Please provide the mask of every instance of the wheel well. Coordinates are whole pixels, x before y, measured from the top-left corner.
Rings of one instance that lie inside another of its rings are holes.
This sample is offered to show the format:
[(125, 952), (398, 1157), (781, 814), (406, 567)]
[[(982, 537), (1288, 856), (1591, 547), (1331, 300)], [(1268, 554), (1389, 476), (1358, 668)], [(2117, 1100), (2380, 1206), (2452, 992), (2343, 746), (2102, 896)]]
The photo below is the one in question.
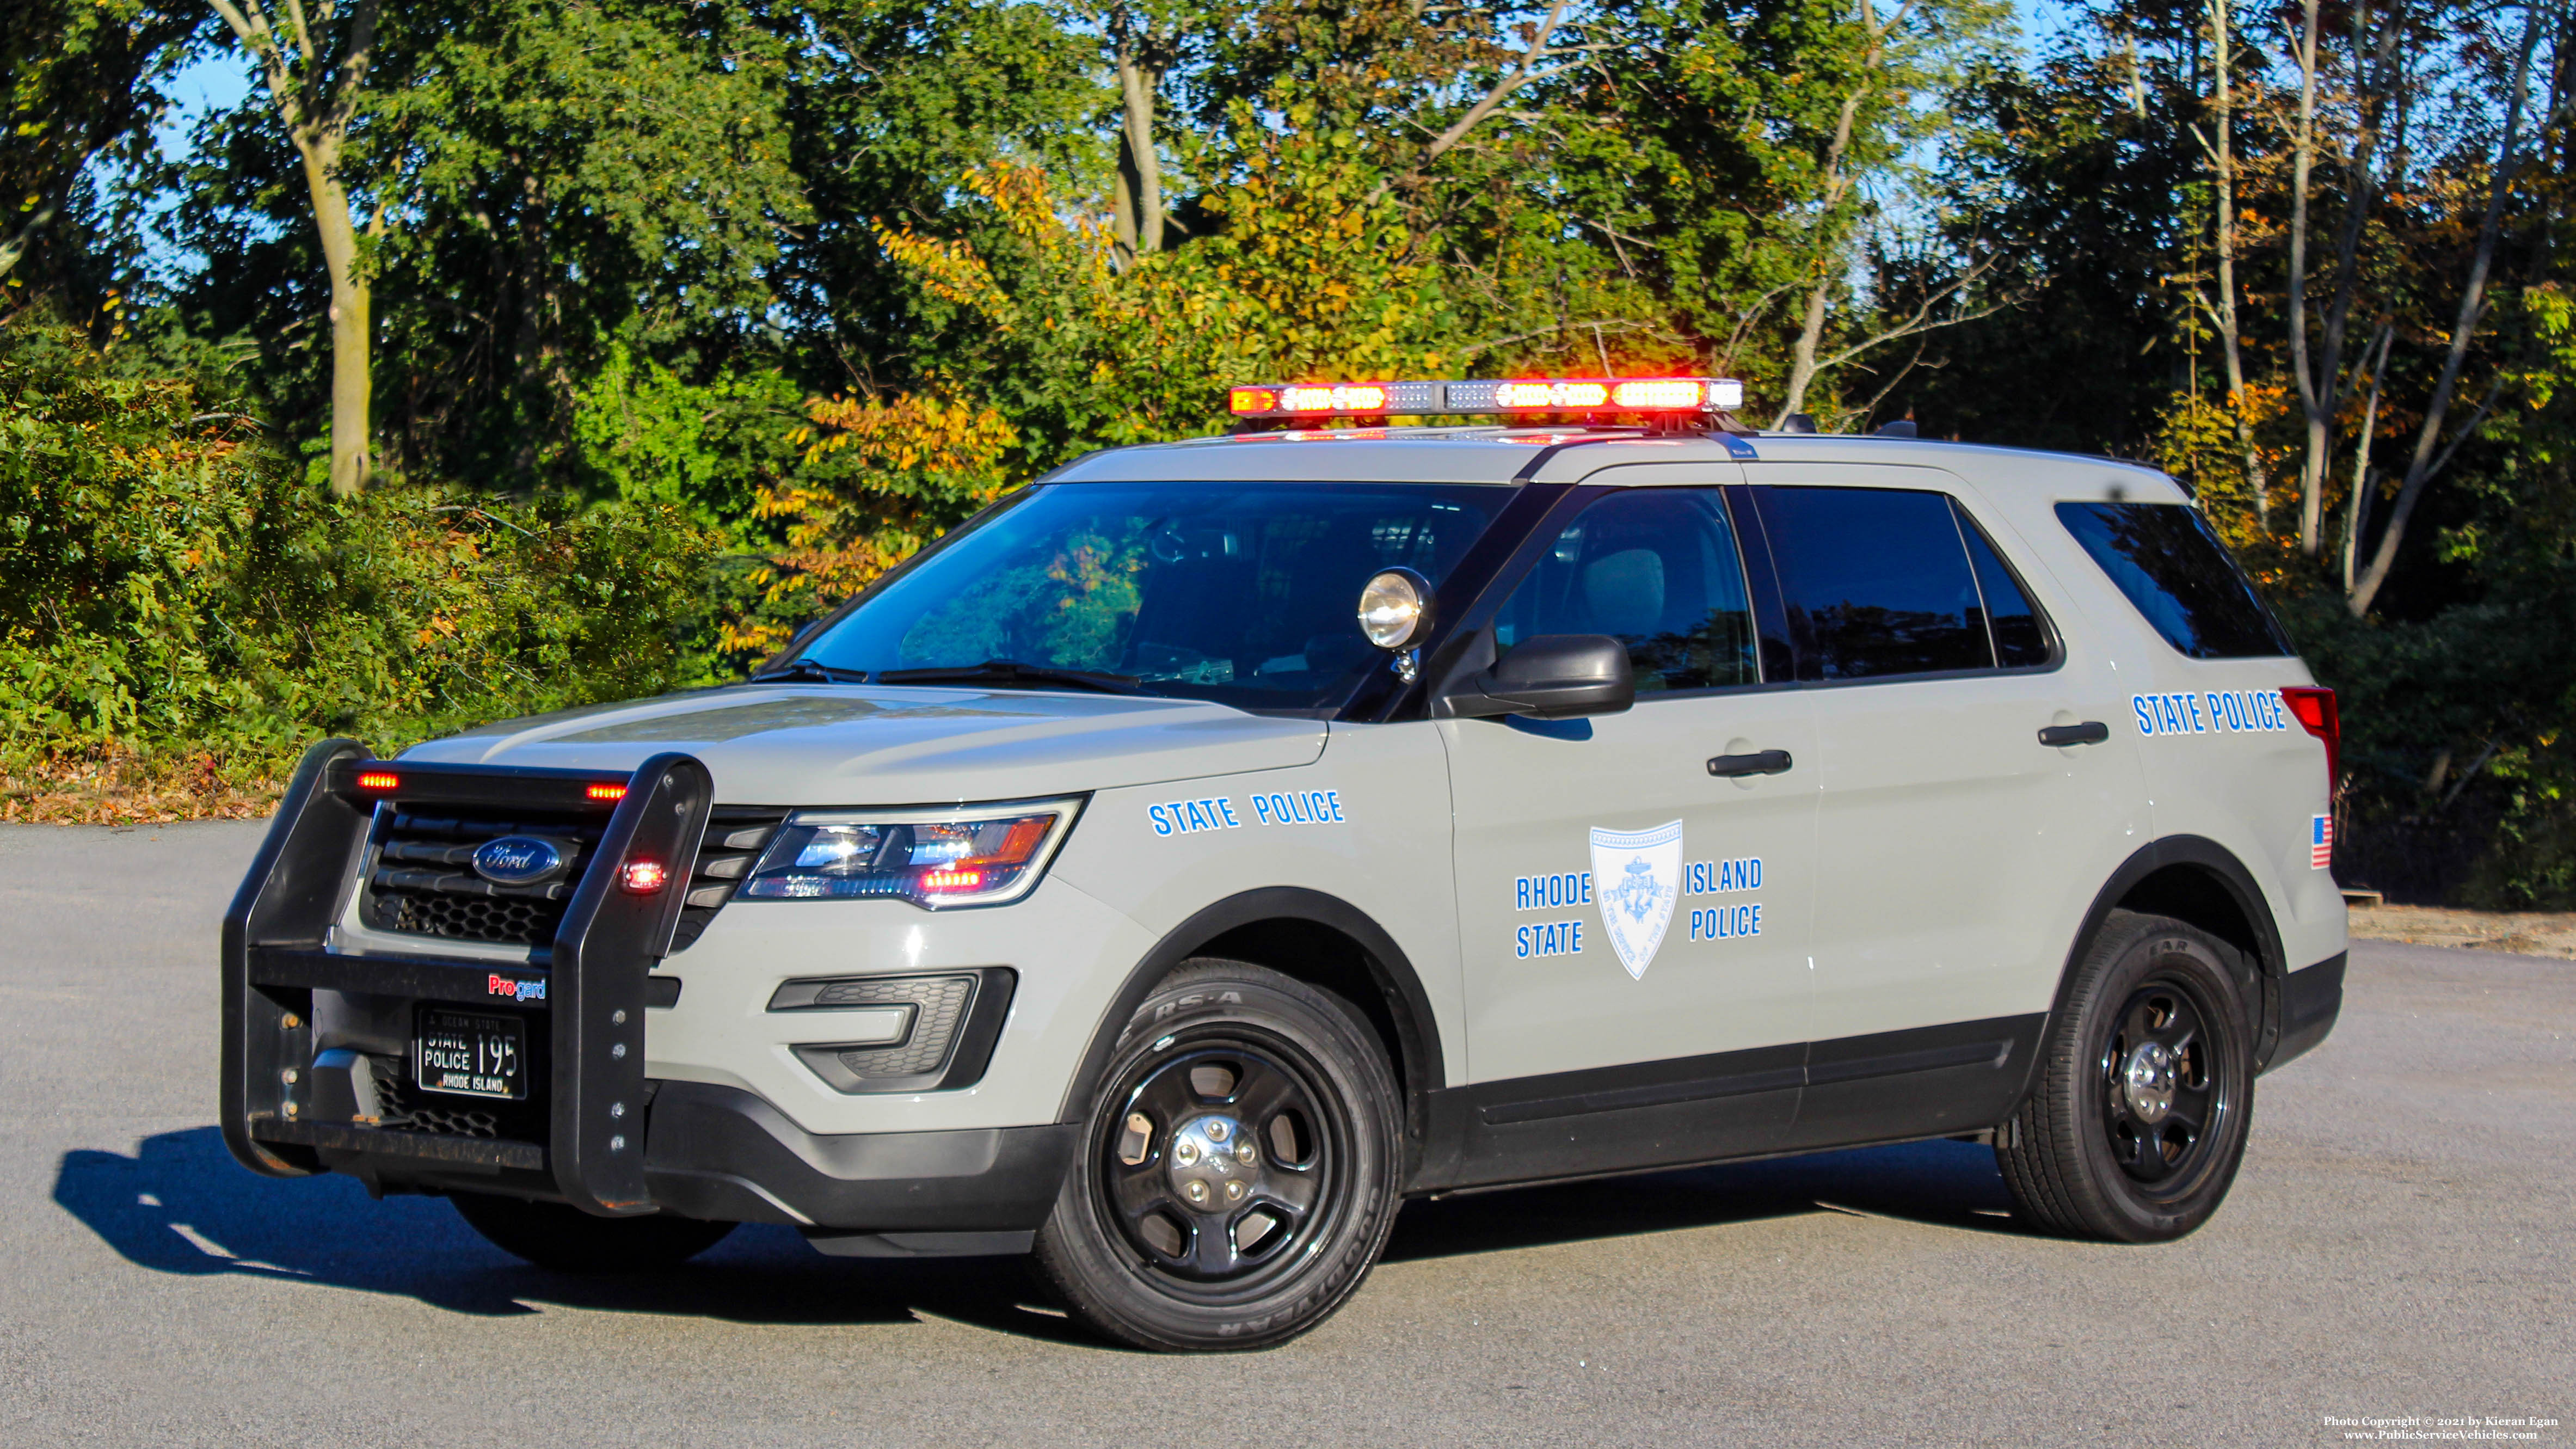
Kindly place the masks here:
[(2130, 911), (2171, 917), (2196, 926), (2237, 948), (2255, 972), (2258, 983), (2268, 968), (2265, 940), (2235, 894), (2216, 873), (2192, 864), (2174, 864), (2157, 869), (2130, 887), (2115, 905)]
[(1224, 958), (1254, 963), (1331, 992), (1360, 1010), (1377, 1034), (1409, 1095), (1420, 1091), (1417, 1025), (1389, 982), (1383, 968), (1359, 942), (1328, 925), (1305, 919), (1273, 918), (1235, 927), (1197, 947), (1192, 956)]

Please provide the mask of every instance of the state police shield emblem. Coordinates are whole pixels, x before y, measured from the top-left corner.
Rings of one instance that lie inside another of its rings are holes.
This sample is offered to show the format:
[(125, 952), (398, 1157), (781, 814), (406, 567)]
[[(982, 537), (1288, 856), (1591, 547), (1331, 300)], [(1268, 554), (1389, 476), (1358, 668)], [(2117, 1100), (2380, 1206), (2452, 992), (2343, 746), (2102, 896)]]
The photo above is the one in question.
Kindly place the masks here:
[(1682, 873), (1683, 822), (1677, 820), (1644, 832), (1622, 832), (1593, 828), (1590, 837), (1595, 897), (1604, 927), (1617, 954), (1632, 977), (1640, 980), (1660, 947), (1677, 900)]

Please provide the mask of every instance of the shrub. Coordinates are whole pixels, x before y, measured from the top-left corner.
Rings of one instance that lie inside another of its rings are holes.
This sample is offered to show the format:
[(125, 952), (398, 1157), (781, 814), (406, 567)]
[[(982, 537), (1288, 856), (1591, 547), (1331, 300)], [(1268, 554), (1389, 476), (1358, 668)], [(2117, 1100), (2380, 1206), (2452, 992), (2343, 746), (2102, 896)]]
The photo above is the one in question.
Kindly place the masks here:
[(167, 797), (144, 813), (192, 813), (181, 801), (256, 800), (305, 742), (328, 733), (354, 734), (384, 751), (464, 724), (668, 689), (690, 672), (685, 643), (705, 632), (712, 540), (674, 508), (656, 504), (503, 503), (444, 488), (393, 487), (341, 502), (306, 483), (299, 466), (263, 443), (251, 419), (201, 403), (199, 381), (125, 374), (66, 329), (24, 325), (0, 333), (0, 772), (9, 778), (0, 818), (94, 816), (101, 807), (82, 795), (113, 786)]

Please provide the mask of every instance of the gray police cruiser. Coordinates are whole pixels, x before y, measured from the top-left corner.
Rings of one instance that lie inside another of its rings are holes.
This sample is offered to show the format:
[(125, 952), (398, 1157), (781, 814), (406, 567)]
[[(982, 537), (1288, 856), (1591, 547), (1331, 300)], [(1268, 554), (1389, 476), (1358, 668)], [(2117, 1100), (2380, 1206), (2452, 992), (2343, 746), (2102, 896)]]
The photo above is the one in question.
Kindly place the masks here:
[[(1095, 454), (1006, 497), (815, 625), (745, 684), (493, 725), (382, 758), (337, 739), (307, 754), (224, 926), (223, 1130), (239, 1161), (271, 1176), (349, 1173), (374, 1191), (443, 1193), (494, 1244), (542, 1266), (624, 1271), (684, 1260), (746, 1220), (794, 1226), (827, 1254), (904, 1257), (1025, 1253), (1070, 1312), (1111, 1338), (1156, 1349), (1258, 1348), (1311, 1328), (1356, 1291), (1405, 1198), (1916, 1138), (1989, 1140), (2024, 1219), (2045, 1231), (2139, 1243), (2175, 1238), (2209, 1220), (2239, 1169), (2258, 1076), (2321, 1041), (2339, 1012), (2347, 925), (2330, 866), (2336, 713), (2180, 487), (2134, 464), (1893, 437), (1751, 432), (1720, 379), (1564, 379), (1235, 388), (1234, 434)], [(1387, 425), (1486, 413), (1494, 426)]]

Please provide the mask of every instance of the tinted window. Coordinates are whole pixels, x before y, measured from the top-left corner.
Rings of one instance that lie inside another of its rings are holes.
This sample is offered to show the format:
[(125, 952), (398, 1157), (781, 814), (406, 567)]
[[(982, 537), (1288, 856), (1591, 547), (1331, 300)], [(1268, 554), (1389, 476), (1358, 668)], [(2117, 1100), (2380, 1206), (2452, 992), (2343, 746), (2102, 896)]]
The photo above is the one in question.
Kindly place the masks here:
[(1135, 676), (1149, 692), (1270, 708), (1315, 708), (1339, 701), (1363, 669), (1384, 663), (1357, 627), (1357, 600), (1370, 575), (1390, 565), (1409, 565), (1438, 584), (1512, 494), (1509, 489), (1471, 485), (1163, 483), (1060, 484), (1038, 489), (885, 584), (800, 653), (824, 665), (873, 673), (925, 667), (971, 667), (993, 659)]
[(1627, 643), (1640, 692), (1704, 688), (1757, 682), (1752, 621), (1734, 532), (1716, 489), (1642, 488), (1616, 493), (1589, 506), (1560, 536), (1508, 599), (1495, 623), (1501, 648), (1544, 634), (1608, 634)]
[(2057, 504), (2056, 514), (2088, 553), (2159, 634), (2185, 655), (2201, 659), (2280, 656), (2293, 652), (2277, 624), (2196, 509), (2178, 504), (2069, 503)]
[(1986, 611), (1987, 619), (1999, 665), (2007, 669), (2046, 665), (2050, 652), (2045, 630), (2037, 612), (1986, 536), (1953, 500), (1960, 530), (1969, 552)]
[(1902, 490), (1782, 487), (1756, 490), (1793, 634), (1799, 641), (1802, 678), (1832, 680), (1989, 668), (1995, 663), (1976, 581), (1946, 494)]

